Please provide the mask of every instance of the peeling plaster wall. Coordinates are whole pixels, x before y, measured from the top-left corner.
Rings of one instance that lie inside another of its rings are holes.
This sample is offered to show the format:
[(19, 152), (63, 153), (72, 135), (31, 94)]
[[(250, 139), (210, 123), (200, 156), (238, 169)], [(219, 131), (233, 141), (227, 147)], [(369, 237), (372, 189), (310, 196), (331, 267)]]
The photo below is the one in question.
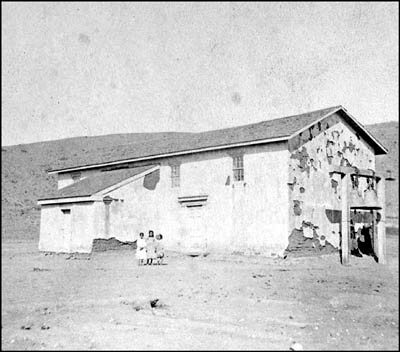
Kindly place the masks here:
[[(39, 250), (43, 251), (66, 252), (81, 252), (86, 253), (91, 251), (92, 245), (92, 241), (94, 237), (94, 203), (70, 203), (59, 205), (42, 205), (41, 212), (41, 220), (40, 233)], [(70, 209), (70, 214), (64, 214), (62, 209)]]
[[(108, 237), (114, 237), (122, 241), (135, 241), (141, 231), (147, 234), (150, 229), (156, 233), (163, 233), (166, 248), (183, 251), (189, 251), (197, 249), (218, 252), (231, 252), (235, 251), (267, 255), (282, 254), (288, 243), (288, 216), (287, 163), (289, 155), (286, 142), (266, 145), (189, 155), (161, 160), (159, 181), (152, 187), (144, 187), (145, 182), (142, 178), (109, 193), (112, 198), (121, 199), (110, 204), (110, 232)], [(105, 238), (105, 205), (97, 202), (94, 207), (96, 220), (95, 231), (97, 238)], [(233, 164), (232, 155), (244, 153), (244, 182), (233, 182), (232, 168)], [(198, 196), (207, 195), (208, 197), (203, 206), (190, 208), (181, 205), (178, 201), (178, 197)], [(171, 188), (171, 168), (173, 164), (180, 164), (180, 187)]]
[[(303, 236), (310, 238), (315, 237), (322, 244), (328, 242), (335, 247), (339, 247), (339, 235), (341, 216), (341, 177), (337, 174), (329, 174), (329, 168), (334, 165), (341, 166), (354, 166), (360, 169), (375, 169), (375, 157), (373, 149), (360, 137), (354, 131), (339, 115), (334, 114), (316, 124), (289, 142), (290, 157), (289, 162), (289, 181), (288, 185), (290, 206), (290, 230), (291, 234), (295, 229), (303, 231)], [(291, 246), (288, 250), (297, 251), (303, 249)]]

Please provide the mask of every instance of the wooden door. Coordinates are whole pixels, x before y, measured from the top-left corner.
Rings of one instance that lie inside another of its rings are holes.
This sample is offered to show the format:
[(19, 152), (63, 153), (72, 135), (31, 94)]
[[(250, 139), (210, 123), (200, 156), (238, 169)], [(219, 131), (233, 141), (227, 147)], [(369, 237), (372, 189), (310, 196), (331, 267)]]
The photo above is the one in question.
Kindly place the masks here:
[(184, 247), (188, 253), (197, 254), (201, 254), (206, 252), (207, 248), (206, 229), (204, 215), (204, 210), (202, 206), (197, 207), (188, 207), (186, 213), (186, 237), (184, 240)]

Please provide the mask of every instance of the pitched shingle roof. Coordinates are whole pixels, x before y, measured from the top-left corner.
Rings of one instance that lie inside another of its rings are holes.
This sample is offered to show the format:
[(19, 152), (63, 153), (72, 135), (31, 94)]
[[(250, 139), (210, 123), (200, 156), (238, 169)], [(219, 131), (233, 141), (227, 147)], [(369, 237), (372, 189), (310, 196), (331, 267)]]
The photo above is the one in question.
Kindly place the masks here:
[(98, 192), (116, 184), (124, 180), (142, 173), (155, 167), (155, 165), (148, 165), (146, 166), (102, 172), (88, 177), (69, 186), (63, 188), (50, 195), (38, 200), (58, 199), (63, 198), (83, 197), (90, 196)]
[(344, 108), (340, 106), (336, 106), (328, 108), (291, 116), (236, 127), (182, 135), (157, 141), (152, 141), (145, 143), (132, 144), (113, 147), (111, 150), (106, 148), (99, 150), (97, 159), (91, 159), (90, 163), (82, 163), (79, 165), (77, 161), (72, 165), (65, 165), (62, 169), (52, 170), (49, 172), (56, 172), (73, 168), (83, 168), (100, 164), (124, 161), (128, 159), (147, 158), (174, 153), (199, 150), (205, 148), (214, 148), (242, 143), (280, 138), (285, 139), (307, 126), (322, 118)]

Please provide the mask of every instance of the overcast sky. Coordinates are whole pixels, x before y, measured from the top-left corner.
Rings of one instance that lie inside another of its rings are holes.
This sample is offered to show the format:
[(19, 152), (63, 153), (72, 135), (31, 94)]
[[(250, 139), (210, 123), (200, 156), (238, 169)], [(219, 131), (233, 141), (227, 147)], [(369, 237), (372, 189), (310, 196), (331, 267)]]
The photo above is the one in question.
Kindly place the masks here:
[(7, 145), (57, 139), (76, 136), (139, 132), (180, 131), (200, 131), (247, 124), (342, 104), (363, 124), (398, 120), (398, 2), (379, 3), (184, 3), (2, 3), (2, 145)]

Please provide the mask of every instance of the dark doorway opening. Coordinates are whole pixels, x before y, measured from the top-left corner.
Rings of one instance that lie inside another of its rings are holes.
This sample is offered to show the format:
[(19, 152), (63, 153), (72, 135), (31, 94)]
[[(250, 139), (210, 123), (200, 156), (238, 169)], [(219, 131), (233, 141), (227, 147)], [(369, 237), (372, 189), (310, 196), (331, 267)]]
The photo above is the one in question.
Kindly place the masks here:
[(372, 256), (376, 262), (378, 262), (378, 258), (375, 252), (374, 247), (374, 243), (376, 231), (376, 213), (372, 210), (359, 210), (355, 209), (351, 212), (350, 227), (350, 254), (354, 256), (360, 257), (367, 256)]

